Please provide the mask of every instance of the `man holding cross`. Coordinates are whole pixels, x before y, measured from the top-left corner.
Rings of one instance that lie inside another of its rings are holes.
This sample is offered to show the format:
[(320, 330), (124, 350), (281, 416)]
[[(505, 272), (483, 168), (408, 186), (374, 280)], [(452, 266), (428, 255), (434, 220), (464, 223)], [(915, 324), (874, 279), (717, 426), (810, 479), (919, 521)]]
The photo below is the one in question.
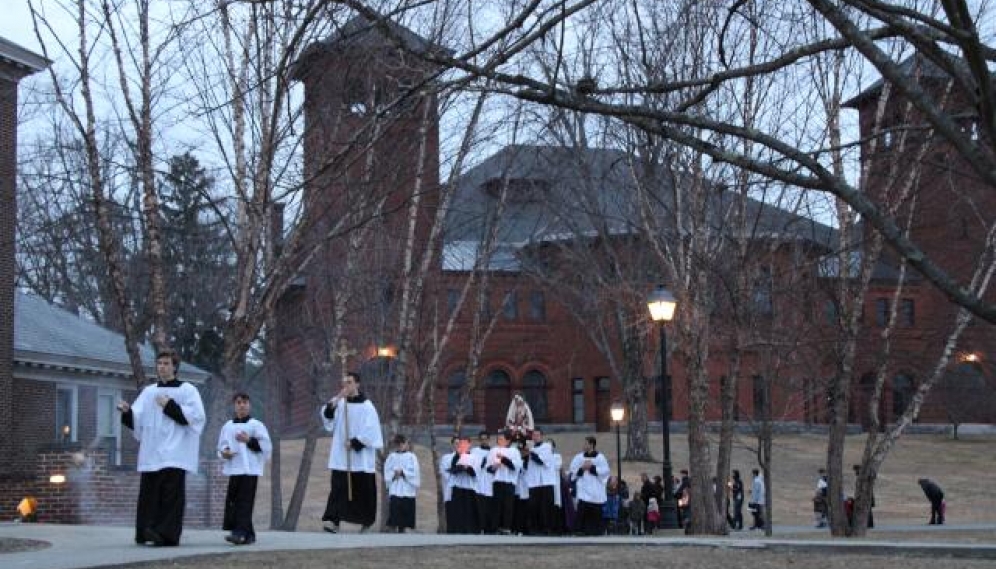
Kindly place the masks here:
[(338, 533), (340, 521), (361, 524), (361, 532), (366, 532), (375, 521), (377, 510), (377, 488), (375, 476), (376, 460), (376, 451), (384, 446), (378, 413), (372, 403), (360, 390), (360, 375), (355, 372), (348, 372), (343, 378), (341, 391), (326, 403), (321, 412), (324, 428), (332, 434), (330, 456), (328, 466), (331, 471), (331, 488), (323, 518), (325, 532)]

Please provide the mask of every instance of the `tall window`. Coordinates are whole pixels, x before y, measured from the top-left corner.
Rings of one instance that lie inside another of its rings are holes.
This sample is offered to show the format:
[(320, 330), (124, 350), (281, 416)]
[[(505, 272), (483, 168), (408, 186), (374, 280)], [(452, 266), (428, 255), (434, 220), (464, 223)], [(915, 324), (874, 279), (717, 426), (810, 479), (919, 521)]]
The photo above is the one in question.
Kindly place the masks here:
[(765, 412), (767, 403), (766, 394), (763, 376), (757, 375), (752, 376), (752, 389), (754, 417), (755, 420), (765, 420)]
[(585, 418), (584, 391), (584, 382), (583, 378), (572, 378), (572, 398), (573, 420), (574, 423), (583, 423)]
[(773, 310), (772, 289), (772, 277), (770, 269), (766, 267), (761, 269), (755, 281), (753, 296), (755, 310), (762, 314), (771, 314)]
[(545, 300), (543, 291), (531, 291), (529, 298), (529, 310), (530, 318), (533, 320), (542, 322), (546, 320)]
[(889, 316), (890, 306), (889, 299), (885, 298), (878, 298), (875, 302), (875, 325), (878, 327), (885, 327), (889, 320)]
[(517, 296), (516, 291), (510, 291), (503, 297), (502, 310), (502, 315), (507, 320), (515, 320), (517, 317)]
[(460, 296), (460, 292), (456, 289), (447, 289), (446, 293), (447, 295), (447, 313), (451, 315), (456, 311)]
[(894, 419), (898, 419), (905, 411), (913, 397), (914, 389), (912, 378), (904, 374), (899, 374), (893, 378), (892, 401), (892, 414)]
[(547, 389), (547, 381), (545, 376), (542, 372), (535, 370), (531, 370), (524, 375), (522, 380), (523, 392), (523, 396), (531, 408), (533, 415), (535, 421), (544, 421), (548, 419)]
[(116, 403), (121, 397), (117, 390), (99, 388), (97, 398), (97, 435), (100, 447), (108, 453), (109, 464), (120, 465), (120, 423), (119, 416), (116, 410)]
[(449, 420), (454, 420), (462, 410), (464, 420), (472, 420), (473, 416), (473, 400), (469, 393), (461, 408), (461, 401), (467, 380), (466, 375), (464, 370), (460, 370), (450, 375), (447, 382), (447, 415)]
[(55, 436), (55, 440), (61, 442), (77, 442), (77, 390), (75, 386), (59, 386), (56, 390), (56, 400), (55, 409), (56, 413)]
[(904, 327), (915, 327), (915, 303), (914, 299), (905, 298), (901, 299), (900, 310), (900, 314), (901, 322)]
[(836, 300), (832, 299), (828, 299), (824, 301), (824, 319), (826, 324), (831, 325), (837, 325), (839, 318), (839, 308)]

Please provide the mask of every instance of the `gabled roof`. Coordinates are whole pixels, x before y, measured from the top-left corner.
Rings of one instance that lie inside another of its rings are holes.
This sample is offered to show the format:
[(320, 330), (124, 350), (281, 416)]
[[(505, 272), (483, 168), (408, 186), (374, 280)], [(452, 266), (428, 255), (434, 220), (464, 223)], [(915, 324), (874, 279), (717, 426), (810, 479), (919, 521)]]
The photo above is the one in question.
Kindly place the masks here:
[[(50, 368), (83, 374), (119, 377), (132, 377), (131, 368), (125, 349), (122, 335), (57, 307), (38, 297), (17, 291), (15, 295), (14, 326), (14, 365), (35, 368)], [(211, 373), (184, 362), (180, 369), (180, 379), (197, 383), (206, 381)], [(138, 348), (148, 377), (155, 377), (155, 354), (152, 348), (144, 344)]]
[[(911, 77), (919, 74), (920, 78), (939, 80), (948, 80), (952, 77), (950, 73), (928, 57), (919, 52), (908, 57), (898, 64), (899, 70), (903, 75)], [(852, 98), (843, 103), (844, 107), (854, 108), (867, 99), (878, 95), (885, 83), (884, 77), (879, 79)], [(952, 55), (948, 59), (950, 65), (968, 72), (967, 61)]]
[(369, 50), (386, 47), (394, 47), (399, 41), (401, 49), (415, 54), (438, 53), (451, 55), (452, 51), (423, 38), (411, 30), (387, 18), (375, 22), (359, 14), (351, 19), (327, 38), (310, 44), (302, 52), (292, 66), (291, 77), (299, 80), (304, 76), (311, 60), (323, 53), (360, 49)]

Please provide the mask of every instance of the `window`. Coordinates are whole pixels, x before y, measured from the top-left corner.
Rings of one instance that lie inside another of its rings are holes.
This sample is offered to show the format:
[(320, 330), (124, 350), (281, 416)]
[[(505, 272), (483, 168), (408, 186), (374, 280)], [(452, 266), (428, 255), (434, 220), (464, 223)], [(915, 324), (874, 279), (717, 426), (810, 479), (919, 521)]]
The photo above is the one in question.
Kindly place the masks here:
[(837, 302), (833, 299), (829, 299), (824, 302), (824, 318), (827, 325), (836, 325), (839, 321), (839, 310)]
[(467, 379), (464, 371), (460, 370), (451, 374), (447, 382), (447, 411), (448, 419), (453, 420), (461, 413), (465, 420), (472, 420), (473, 416), (473, 400), (469, 393), (465, 400), (463, 396)]
[(460, 297), (460, 292), (455, 289), (447, 289), (447, 311), (449, 315), (453, 315), (456, 312)]
[(121, 465), (120, 448), (120, 424), (119, 415), (116, 410), (116, 402), (121, 399), (120, 393), (116, 390), (100, 388), (97, 395), (97, 435), (100, 448), (108, 453), (108, 464)]
[(531, 291), (529, 298), (529, 310), (530, 318), (533, 320), (542, 322), (546, 320), (545, 302), (544, 293), (541, 291)]
[(892, 413), (894, 420), (897, 420), (905, 411), (913, 397), (914, 389), (912, 378), (903, 374), (899, 374), (893, 378), (892, 395)]
[(755, 280), (753, 297), (755, 310), (762, 314), (771, 314), (773, 310), (772, 293), (772, 278), (770, 269), (766, 268), (762, 268)]
[(517, 317), (517, 295), (515, 291), (510, 291), (504, 296), (502, 306), (502, 315), (507, 320), (515, 320)]
[(905, 298), (901, 300), (900, 309), (900, 314), (901, 322), (904, 327), (915, 327), (915, 303), (914, 299)]
[(573, 421), (575, 423), (583, 423), (585, 418), (584, 393), (584, 382), (583, 378), (572, 378), (572, 399)]
[(523, 392), (523, 397), (530, 406), (535, 421), (545, 421), (548, 417), (547, 392), (547, 381), (545, 376), (542, 372), (535, 370), (531, 370), (524, 375), (522, 380)]
[(890, 304), (888, 298), (878, 298), (875, 302), (875, 325), (878, 327), (885, 327), (889, 320)]
[(752, 394), (754, 414), (754, 420), (765, 420), (766, 400), (766, 395), (765, 384), (763, 376), (757, 375), (752, 376)]
[(56, 413), (55, 432), (55, 440), (59, 442), (77, 442), (77, 390), (75, 386), (58, 386), (56, 390), (56, 402), (55, 409)]

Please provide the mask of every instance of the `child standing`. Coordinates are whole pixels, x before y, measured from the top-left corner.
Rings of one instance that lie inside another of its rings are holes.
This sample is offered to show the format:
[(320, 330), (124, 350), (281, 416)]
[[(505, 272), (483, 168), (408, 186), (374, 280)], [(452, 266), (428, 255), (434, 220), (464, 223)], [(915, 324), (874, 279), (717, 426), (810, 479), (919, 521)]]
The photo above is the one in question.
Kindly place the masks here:
[(647, 535), (652, 535), (655, 528), (659, 525), (660, 519), (660, 513), (658, 503), (656, 497), (650, 497), (647, 507), (646, 520), (646, 531)]
[(389, 501), (389, 511), (386, 526), (396, 528), (398, 533), (404, 533), (405, 528), (415, 529), (416, 497), (420, 484), (420, 467), (416, 456), (410, 449), (409, 440), (403, 435), (399, 434), (394, 437), (393, 442), (395, 449), (385, 460), (383, 469), (383, 478), (388, 487)]
[(630, 503), (629, 510), (629, 531), (630, 535), (643, 535), (644, 531), (644, 521), (646, 514), (646, 507), (643, 501), (640, 493), (635, 493)]
[(224, 460), (223, 473), (230, 477), (226, 496), (223, 529), (232, 532), (224, 538), (234, 545), (244, 545), (254, 543), (256, 537), (252, 522), (252, 517), (258, 478), (262, 475), (265, 462), (269, 459), (272, 449), (272, 444), (267, 430), (264, 424), (250, 416), (251, 404), (248, 394), (240, 392), (235, 394), (232, 399), (235, 411), (235, 417), (224, 425), (219, 436), (218, 447), (218, 456)]

